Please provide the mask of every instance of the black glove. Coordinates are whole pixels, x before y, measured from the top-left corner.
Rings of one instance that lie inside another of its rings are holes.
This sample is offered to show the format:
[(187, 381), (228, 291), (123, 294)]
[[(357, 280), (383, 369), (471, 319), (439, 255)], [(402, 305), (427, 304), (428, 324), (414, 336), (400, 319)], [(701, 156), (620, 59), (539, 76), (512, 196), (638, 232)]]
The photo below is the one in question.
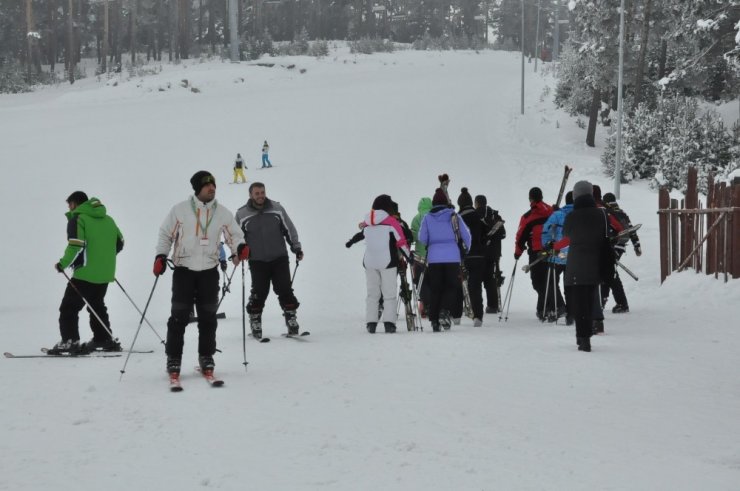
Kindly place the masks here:
[(521, 253), (515, 253), (514, 256), (515, 260), (517, 260), (521, 257)]
[(56, 271), (60, 273), (63, 272), (64, 269), (59, 262), (55, 264), (55, 267)]
[(345, 245), (346, 248), (350, 248), (353, 244), (352, 240), (350, 240), (346, 242)]
[(225, 260), (220, 260), (219, 263), (220, 263), (220, 267), (223, 272), (226, 272), (227, 270), (227, 261)]
[(303, 259), (304, 255), (302, 250), (300, 249), (298, 249), (294, 251), (297, 261), (301, 261)]

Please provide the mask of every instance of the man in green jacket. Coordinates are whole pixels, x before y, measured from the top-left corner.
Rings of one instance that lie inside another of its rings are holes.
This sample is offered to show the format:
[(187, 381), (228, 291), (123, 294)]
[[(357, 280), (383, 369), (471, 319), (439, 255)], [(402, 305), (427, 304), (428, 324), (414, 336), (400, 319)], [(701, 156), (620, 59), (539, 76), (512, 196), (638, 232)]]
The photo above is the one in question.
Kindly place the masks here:
[[(115, 281), (116, 255), (122, 250), (124, 242), (122, 235), (114, 220), (106, 214), (106, 207), (96, 198), (89, 199), (83, 191), (76, 191), (67, 198), (69, 209), (67, 231), (68, 243), (63, 256), (55, 265), (55, 269), (60, 272), (69, 267), (74, 268), (73, 276), (66, 289), (60, 307), (59, 326), (62, 340), (49, 350), (48, 354), (85, 354), (96, 350), (111, 351), (121, 351), (120, 342), (112, 337), (107, 310), (104, 300), (109, 283)], [(93, 339), (80, 345), (79, 326), (79, 312), (85, 305), (87, 300)]]
[(411, 226), (411, 230), (413, 234), (413, 241), (415, 246), (414, 257), (415, 259), (412, 271), (412, 279), (415, 286), (419, 291), (420, 303), (419, 310), (422, 317), (426, 317), (426, 307), (429, 303), (429, 298), (430, 292), (427, 281), (419, 288), (418, 283), (421, 275), (426, 267), (426, 261), (427, 253), (426, 246), (419, 240), (418, 236), (421, 224), (424, 218), (432, 208), (432, 199), (428, 197), (422, 197), (418, 203), (417, 209), (418, 213), (412, 220)]

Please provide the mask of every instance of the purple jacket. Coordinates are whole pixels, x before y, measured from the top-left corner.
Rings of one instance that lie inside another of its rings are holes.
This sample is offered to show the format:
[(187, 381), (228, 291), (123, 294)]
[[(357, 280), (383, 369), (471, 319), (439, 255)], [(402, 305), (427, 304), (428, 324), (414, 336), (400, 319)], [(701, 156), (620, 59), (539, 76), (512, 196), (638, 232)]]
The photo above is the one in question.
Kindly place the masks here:
[[(428, 263), (459, 263), (461, 259), (460, 251), (452, 225), (453, 209), (446, 206), (435, 206), (423, 219), (419, 232), (419, 241), (427, 246), (427, 257)], [(459, 225), (460, 234), (466, 249), (469, 250), (471, 243), (471, 236), (468, 228), (462, 219), (456, 214)]]

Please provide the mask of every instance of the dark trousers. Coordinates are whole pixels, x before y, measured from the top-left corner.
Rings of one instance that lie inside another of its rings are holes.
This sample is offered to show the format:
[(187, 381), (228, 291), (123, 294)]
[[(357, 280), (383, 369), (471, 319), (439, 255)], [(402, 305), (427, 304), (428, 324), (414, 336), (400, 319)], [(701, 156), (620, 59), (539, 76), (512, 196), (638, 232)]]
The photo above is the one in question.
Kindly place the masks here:
[(190, 320), (190, 314), (194, 305), (197, 313), (199, 337), (198, 354), (204, 356), (212, 356), (216, 350), (216, 337), (217, 321), (216, 314), (219, 292), (219, 275), (217, 267), (201, 271), (195, 271), (182, 267), (176, 267), (173, 273), (171, 315), (167, 324), (166, 354), (170, 357), (180, 358), (183, 351), (185, 330)]
[[(549, 263), (548, 267), (550, 270), (548, 274), (549, 280), (548, 286), (546, 286), (547, 295), (545, 312), (557, 312), (563, 310), (565, 307), (565, 302), (562, 295), (560, 287), (560, 279), (565, 270), (565, 265)], [(553, 298), (554, 298), (557, 305), (553, 306)], [(556, 277), (553, 279), (553, 274)]]
[(566, 286), (565, 289), (568, 312), (569, 316), (574, 319), (576, 328), (576, 336), (591, 338), (593, 331), (593, 301), (598, 291), (598, 285), (577, 285), (575, 286)]
[(299, 303), (294, 294), (291, 283), (289, 256), (284, 256), (268, 262), (264, 261), (249, 260), (249, 265), (252, 283), (249, 301), (246, 309), (249, 314), (261, 314), (272, 282), (273, 292), (278, 296), (279, 304), (283, 310), (294, 310), (298, 308)]
[[(531, 267), (530, 272), (530, 276), (533, 288), (537, 293), (538, 297), (536, 311), (538, 316), (543, 316), (544, 312), (548, 267), (548, 263), (543, 260)], [(529, 262), (530, 264), (539, 257), (539, 254), (535, 252), (529, 251)]]
[[(80, 295), (81, 293), (95, 312), (110, 330), (110, 324), (108, 314), (104, 300), (109, 283), (97, 284), (78, 279), (72, 278), (71, 283), (67, 285), (59, 310), (60, 314), (59, 321), (60, 333), (63, 341), (71, 340), (80, 341), (79, 328), (79, 313), (86, 304)], [(104, 341), (111, 338), (105, 328), (88, 308), (87, 310), (90, 316), (90, 326), (95, 341)], [(72, 284), (76, 287), (80, 294), (73, 288)]]
[(461, 287), (459, 277), (459, 263), (434, 263), (428, 265), (424, 282), (428, 281), (430, 290), (430, 301), (428, 311), (428, 319), (433, 322), (439, 322), (440, 310), (447, 310), (452, 312), (457, 302), (458, 295), (458, 291)]
[(419, 283), (422, 273), (426, 270), (426, 266), (422, 263), (414, 262), (413, 269), (413, 284), (418, 288), (419, 299), (423, 304), (425, 309), (428, 309), (430, 298), (430, 291), (428, 278), (426, 272), (424, 275), (423, 281), (419, 289)]
[(501, 275), (499, 268), (499, 258), (495, 257), (491, 254), (487, 254), (484, 260), (483, 275), (483, 285), (486, 291), (486, 305), (500, 311), (499, 298), (499, 279)]
[(482, 297), (483, 285), (483, 280), (485, 265), (485, 259), (482, 257), (469, 257), (465, 259), (465, 263), (468, 273), (468, 287), (473, 314), (473, 318), (482, 319), (484, 314)]
[[(628, 306), (627, 300), (623, 285), (618, 273), (618, 268), (615, 268), (615, 272), (614, 276), (609, 283), (605, 283), (601, 285), (601, 297), (603, 304), (609, 298), (610, 290), (613, 294), (615, 302), (618, 305)], [(617, 254), (617, 261), (621, 258), (623, 251), (619, 251)]]

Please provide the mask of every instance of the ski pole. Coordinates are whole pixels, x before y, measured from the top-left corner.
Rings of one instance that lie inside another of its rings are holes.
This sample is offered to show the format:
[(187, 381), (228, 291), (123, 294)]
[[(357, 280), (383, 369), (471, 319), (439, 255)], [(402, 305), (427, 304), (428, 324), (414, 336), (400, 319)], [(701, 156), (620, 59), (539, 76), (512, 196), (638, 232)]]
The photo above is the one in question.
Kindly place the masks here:
[(241, 264), (242, 282), (242, 321), (243, 343), (243, 355), (244, 359), (243, 364), (245, 367), (246, 372), (248, 363), (246, 359), (246, 316), (245, 293), (245, 275), (244, 264), (243, 260)]
[[(518, 259), (516, 259), (512, 274), (510, 280), (506, 295), (503, 303), (502, 304), (502, 314), (503, 312), (504, 305), (506, 305), (506, 310), (504, 320), (506, 322), (508, 321), (508, 317), (513, 289), (513, 285), (515, 277), (516, 270), (518, 262)], [(502, 317), (500, 314), (499, 321), (501, 321)]]
[(290, 283), (291, 287), (292, 287), (297, 270), (300, 263), (300, 260), (296, 260), (296, 264), (293, 272), (291, 277), (291, 281)]
[(230, 291), (230, 287), (232, 280), (234, 274), (237, 268), (236, 264), (228, 278), (228, 282), (222, 287), (222, 295), (217, 305), (216, 310), (217, 311), (225, 297), (226, 293)]
[(558, 280), (557, 273), (556, 264), (553, 263), (552, 267), (553, 273), (553, 303), (555, 311), (555, 324), (558, 325), (559, 313), (559, 307), (557, 301), (557, 296)]
[(110, 328), (103, 322), (97, 312), (93, 308), (85, 297), (82, 293), (72, 281), (70, 277), (66, 273), (63, 269), (61, 272), (67, 280), (69, 285), (73, 288), (83, 301), (89, 310), (103, 327), (112, 339), (113, 337), (112, 332)]
[(639, 279), (632, 271), (622, 264), (619, 260), (615, 259), (616, 264), (621, 268), (630, 276), (636, 281), (639, 281)]
[(139, 323), (133, 340), (128, 351), (123, 368), (120, 371), (121, 375), (119, 379), (119, 383), (121, 381), (123, 376), (130, 357), (141, 328), (145, 318), (145, 314), (149, 306), (159, 278), (159, 276), (155, 276), (155, 281), (145, 306), (141, 319)]
[[(126, 291), (119, 281), (116, 278), (115, 281), (116, 283), (126, 296), (140, 315), (143, 315), (143, 313), (136, 304)], [(156, 330), (146, 318), (143, 319), (151, 329), (160, 340), (161, 344), (165, 344), (164, 339), (160, 336)]]
[(546, 288), (545, 292), (542, 316), (541, 322), (545, 322), (547, 316), (548, 298), (550, 283), (550, 279), (552, 271), (552, 268), (550, 263), (547, 264), (548, 269), (546, 283)]

